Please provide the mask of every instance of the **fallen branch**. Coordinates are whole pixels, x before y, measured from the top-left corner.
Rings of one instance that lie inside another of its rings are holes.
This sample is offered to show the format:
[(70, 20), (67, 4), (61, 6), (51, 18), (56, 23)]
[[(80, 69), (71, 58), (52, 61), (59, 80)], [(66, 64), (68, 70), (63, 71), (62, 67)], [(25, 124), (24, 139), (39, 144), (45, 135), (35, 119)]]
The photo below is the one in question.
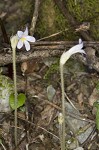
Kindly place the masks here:
[[(77, 44), (78, 44), (78, 42), (70, 41), (39, 41), (32, 44), (31, 45), (31, 50), (29, 52), (25, 51), (23, 50), (25, 49), (19, 50), (17, 52), (17, 56), (16, 60), (18, 64), (18, 62), (22, 62), (28, 60), (29, 60), (37, 58), (38, 60), (44, 58), (49, 57), (60, 56), (63, 52), (64, 51), (68, 50), (71, 47)], [(10, 63), (12, 63), (12, 54), (7, 52), (4, 52), (4, 50), (6, 48), (1, 48), (1, 51), (3, 50), (2, 54), (1, 52), (0, 54), (0, 66), (2, 66), (6, 65)], [(97, 49), (99, 46), (99, 41), (87, 41), (89, 42), (84, 42), (85, 49), (87, 47), (94, 47), (92, 48)], [(95, 56), (95, 63), (92, 63), (92, 68), (99, 72), (99, 67), (98, 62), (99, 64), (99, 58)], [(82, 58), (82, 56), (81, 55), (77, 55), (77, 57), (73, 56), (73, 58), (77, 58), (78, 59), (83, 63), (86, 65), (88, 65), (86, 60)], [(93, 59), (92, 60), (93, 62)]]

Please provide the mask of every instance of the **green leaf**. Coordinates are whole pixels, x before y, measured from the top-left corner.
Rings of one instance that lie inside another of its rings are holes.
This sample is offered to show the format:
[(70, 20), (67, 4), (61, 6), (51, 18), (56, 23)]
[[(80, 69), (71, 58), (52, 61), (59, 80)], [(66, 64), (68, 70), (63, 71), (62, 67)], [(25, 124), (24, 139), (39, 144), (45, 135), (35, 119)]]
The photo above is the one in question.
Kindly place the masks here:
[(97, 108), (96, 117), (96, 126), (99, 131), (99, 107)]
[(0, 145), (2, 143), (2, 139), (0, 139)]
[(99, 100), (96, 100), (93, 105), (95, 107), (98, 109), (99, 105)]
[(18, 108), (22, 106), (25, 102), (26, 98), (25, 94), (21, 93), (19, 95), (18, 93), (17, 99), (18, 97), (18, 102), (16, 107), (15, 105), (14, 94), (11, 94), (9, 98), (9, 102), (12, 109), (15, 110), (15, 108)]
[(96, 89), (99, 90), (99, 81), (96, 86)]
[(96, 127), (99, 131), (99, 101), (98, 99), (95, 103), (94, 101), (94, 107), (98, 108), (97, 109), (96, 114)]

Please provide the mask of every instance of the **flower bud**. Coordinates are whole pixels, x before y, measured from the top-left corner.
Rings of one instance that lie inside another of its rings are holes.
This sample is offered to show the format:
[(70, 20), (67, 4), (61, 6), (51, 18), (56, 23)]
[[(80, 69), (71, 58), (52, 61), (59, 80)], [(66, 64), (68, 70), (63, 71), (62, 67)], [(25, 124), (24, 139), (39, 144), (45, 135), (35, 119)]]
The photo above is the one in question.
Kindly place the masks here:
[(15, 35), (11, 37), (10, 40), (12, 49), (16, 49), (16, 48), (18, 41), (18, 37), (19, 36)]
[(63, 115), (64, 114), (60, 113), (59, 112), (58, 119), (59, 124), (62, 124), (64, 120)]

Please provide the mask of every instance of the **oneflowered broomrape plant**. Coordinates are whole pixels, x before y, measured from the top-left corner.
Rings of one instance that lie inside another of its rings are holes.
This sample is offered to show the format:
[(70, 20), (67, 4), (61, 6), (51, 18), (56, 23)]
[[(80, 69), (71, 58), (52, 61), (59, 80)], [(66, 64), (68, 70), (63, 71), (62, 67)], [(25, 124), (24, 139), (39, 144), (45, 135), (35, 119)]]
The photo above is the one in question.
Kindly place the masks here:
[(30, 49), (30, 43), (28, 42), (34, 42), (36, 41), (34, 37), (28, 35), (28, 29), (27, 26), (24, 32), (20, 31), (17, 31), (17, 34), (13, 36), (10, 38), (13, 55), (12, 57), (13, 59), (13, 72), (14, 86), (14, 96), (15, 104), (14, 102), (15, 106), (15, 144), (17, 147), (17, 113), (18, 101), (17, 86), (17, 81), (16, 77), (17, 79), (16, 75), (17, 77), (16, 72), (16, 48), (21, 49), (25, 44), (26, 51), (29, 51)]
[(16, 74), (16, 47), (18, 42), (18, 38), (16, 34), (15, 36), (11, 37), (10, 42), (11, 40), (12, 53), (13, 53), (12, 57), (13, 61), (13, 72), (14, 86), (14, 92), (15, 104), (16, 108), (15, 106), (15, 144), (17, 147), (17, 87)]
[(63, 117), (62, 128), (62, 134), (61, 132), (62, 135), (60, 140), (61, 142), (61, 150), (65, 150), (65, 96), (64, 83), (64, 79), (63, 72), (64, 74), (63, 70), (64, 72), (64, 66), (67, 61), (71, 56), (72, 55), (76, 53), (86, 54), (84, 50), (82, 49), (83, 47), (83, 43), (81, 39), (79, 39), (79, 44), (76, 45), (71, 48), (67, 51), (62, 54), (60, 58), (60, 68), (61, 82), (62, 97), (62, 113)]

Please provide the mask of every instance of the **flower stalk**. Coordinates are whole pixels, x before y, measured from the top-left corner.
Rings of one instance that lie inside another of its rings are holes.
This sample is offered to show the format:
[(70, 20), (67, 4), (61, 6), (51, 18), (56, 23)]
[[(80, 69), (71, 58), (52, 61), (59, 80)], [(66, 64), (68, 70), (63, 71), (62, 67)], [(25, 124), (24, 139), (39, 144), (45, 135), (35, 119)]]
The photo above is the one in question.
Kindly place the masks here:
[(75, 46), (74, 46), (66, 52), (63, 53), (60, 58), (60, 69), (61, 83), (62, 98), (62, 113), (63, 117), (62, 128), (62, 137), (60, 137), (62, 142), (61, 143), (61, 150), (65, 150), (65, 133), (66, 135), (65, 130), (65, 110), (66, 112), (65, 107), (65, 97), (64, 82), (64, 66), (67, 61), (71, 56), (72, 55), (76, 53), (81, 53), (86, 54), (84, 50), (82, 49), (83, 47), (83, 43), (81, 39), (79, 39), (79, 44), (78, 44)]
[(13, 64), (13, 72), (14, 86), (14, 91), (15, 105), (15, 144), (17, 147), (17, 86), (16, 73), (16, 47), (18, 42), (18, 38), (15, 34), (15, 36), (11, 37), (10, 41), (11, 41), (12, 52)]
[(63, 117), (62, 113), (59, 113), (58, 117), (59, 127), (59, 134), (60, 140), (61, 150), (63, 147)]
[(15, 144), (17, 147), (17, 85), (16, 70), (16, 46), (19, 50), (20, 49), (23, 47), (24, 44), (27, 51), (31, 50), (30, 49), (30, 43), (28, 42), (35, 42), (35, 38), (31, 36), (28, 35), (28, 29), (27, 26), (24, 32), (21, 31), (17, 31), (17, 35), (16, 35), (12, 37), (11, 36), (10, 43), (11, 41), (12, 52), (13, 66), (13, 72), (14, 86), (14, 91), (15, 105)]
[(62, 146), (61, 150), (65, 150), (65, 96), (64, 91), (65, 93), (64, 86), (64, 76), (63, 69), (64, 69), (63, 65), (60, 64), (60, 69), (61, 79), (61, 83), (62, 97), (62, 111), (63, 117), (62, 130)]

